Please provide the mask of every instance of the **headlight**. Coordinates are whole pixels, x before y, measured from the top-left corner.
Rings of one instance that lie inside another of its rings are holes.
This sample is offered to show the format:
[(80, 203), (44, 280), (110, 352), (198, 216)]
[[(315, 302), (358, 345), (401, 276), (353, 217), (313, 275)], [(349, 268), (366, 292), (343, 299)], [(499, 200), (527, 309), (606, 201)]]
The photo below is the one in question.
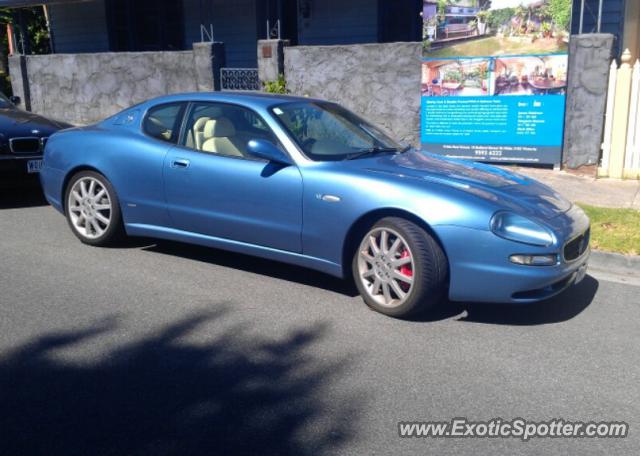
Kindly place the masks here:
[(547, 229), (541, 225), (525, 217), (509, 212), (498, 212), (492, 217), (491, 224), (491, 229), (494, 234), (506, 239), (521, 243), (539, 246), (548, 246), (552, 244), (554, 240), (552, 233)]
[(530, 266), (549, 266), (558, 264), (558, 254), (532, 255), (520, 254), (516, 254), (509, 257), (510, 261), (515, 264)]

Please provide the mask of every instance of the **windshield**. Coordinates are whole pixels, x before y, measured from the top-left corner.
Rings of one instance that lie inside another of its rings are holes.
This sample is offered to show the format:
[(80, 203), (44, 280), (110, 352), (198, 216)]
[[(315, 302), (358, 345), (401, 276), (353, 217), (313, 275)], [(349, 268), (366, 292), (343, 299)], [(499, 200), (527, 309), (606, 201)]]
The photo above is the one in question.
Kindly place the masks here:
[(395, 153), (403, 151), (403, 146), (393, 140), (380, 130), (348, 110), (334, 103), (311, 101), (284, 104), (274, 107), (271, 111), (297, 143), (308, 158), (317, 161), (330, 161), (352, 159), (383, 153)]

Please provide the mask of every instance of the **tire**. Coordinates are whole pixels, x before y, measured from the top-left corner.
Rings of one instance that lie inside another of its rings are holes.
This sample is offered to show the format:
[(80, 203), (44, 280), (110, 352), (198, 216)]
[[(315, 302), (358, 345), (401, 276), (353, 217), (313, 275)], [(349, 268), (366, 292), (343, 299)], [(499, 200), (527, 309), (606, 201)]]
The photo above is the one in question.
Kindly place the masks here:
[(116, 193), (110, 182), (101, 174), (91, 171), (81, 171), (73, 176), (70, 180), (65, 191), (65, 214), (69, 225), (72, 231), (83, 243), (94, 246), (105, 246), (114, 244), (123, 238), (125, 234), (120, 207)]
[[(432, 236), (419, 226), (405, 219), (390, 216), (379, 221), (364, 235), (353, 257), (352, 264), (353, 276), (357, 287), (366, 304), (375, 311), (397, 318), (405, 318), (431, 310), (441, 302), (446, 289), (448, 274), (448, 262), (442, 249)], [(374, 253), (374, 247), (378, 248), (378, 253)], [(380, 248), (386, 242), (385, 249)]]

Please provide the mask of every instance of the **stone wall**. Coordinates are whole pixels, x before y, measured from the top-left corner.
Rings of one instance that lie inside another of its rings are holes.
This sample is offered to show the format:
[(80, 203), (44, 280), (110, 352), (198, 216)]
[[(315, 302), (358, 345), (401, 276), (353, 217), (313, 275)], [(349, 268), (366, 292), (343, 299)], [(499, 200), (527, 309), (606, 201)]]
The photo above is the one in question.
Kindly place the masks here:
[[(30, 107), (31, 111), (56, 119), (79, 125), (94, 123), (127, 107), (150, 98), (173, 93), (214, 90), (219, 69), (218, 62), (223, 59), (216, 57), (216, 48), (221, 43), (196, 43), (192, 51), (76, 54), (60, 54), (10, 57), (10, 68), (14, 93), (24, 100), (24, 107)], [(20, 65), (21, 60), (27, 64)], [(25, 91), (25, 81), (28, 85)]]
[(287, 87), (293, 94), (322, 98), (338, 102), (389, 131), (395, 138), (415, 145), (419, 145), (421, 57), (421, 43), (390, 43), (336, 46), (300, 46), (284, 48), (285, 72)]
[[(224, 64), (224, 45), (220, 43), (195, 43), (192, 51), (123, 53), (61, 54), (37, 56), (11, 56), (10, 69), (14, 94), (23, 98), (24, 107), (40, 114), (79, 125), (93, 123), (135, 103), (157, 96), (179, 92), (219, 90), (219, 70)], [(284, 51), (284, 68), (288, 89), (294, 94), (322, 98), (339, 102), (389, 131), (394, 137), (408, 143), (419, 145), (420, 115), (421, 43), (395, 43), (334, 46), (305, 46), (287, 47), (281, 42), (274, 42), (270, 58), (261, 59), (262, 78), (266, 80), (264, 60), (275, 62), (272, 78), (279, 71), (277, 62)], [(606, 99), (607, 77), (614, 37), (605, 33), (572, 36), (570, 57), (564, 153), (563, 161), (569, 169), (596, 164), (599, 159)]]
[(585, 166), (593, 166), (594, 175), (600, 157), (607, 95), (609, 67), (612, 56), (614, 41), (614, 36), (609, 34), (585, 34), (572, 36), (570, 43), (567, 104), (565, 120), (565, 128), (563, 160), (565, 166), (573, 169)]

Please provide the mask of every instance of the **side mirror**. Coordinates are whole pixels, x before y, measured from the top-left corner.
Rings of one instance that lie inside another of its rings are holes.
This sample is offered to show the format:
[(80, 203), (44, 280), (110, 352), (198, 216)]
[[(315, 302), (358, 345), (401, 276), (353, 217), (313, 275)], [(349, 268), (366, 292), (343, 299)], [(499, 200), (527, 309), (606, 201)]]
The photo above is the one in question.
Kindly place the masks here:
[(9, 99), (11, 102), (13, 104), (17, 106), (17, 105), (21, 104), (21, 98), (18, 96), (11, 96)]
[(251, 155), (272, 162), (284, 165), (291, 165), (293, 164), (290, 158), (274, 144), (269, 141), (261, 139), (250, 140), (248, 144), (248, 150)]

